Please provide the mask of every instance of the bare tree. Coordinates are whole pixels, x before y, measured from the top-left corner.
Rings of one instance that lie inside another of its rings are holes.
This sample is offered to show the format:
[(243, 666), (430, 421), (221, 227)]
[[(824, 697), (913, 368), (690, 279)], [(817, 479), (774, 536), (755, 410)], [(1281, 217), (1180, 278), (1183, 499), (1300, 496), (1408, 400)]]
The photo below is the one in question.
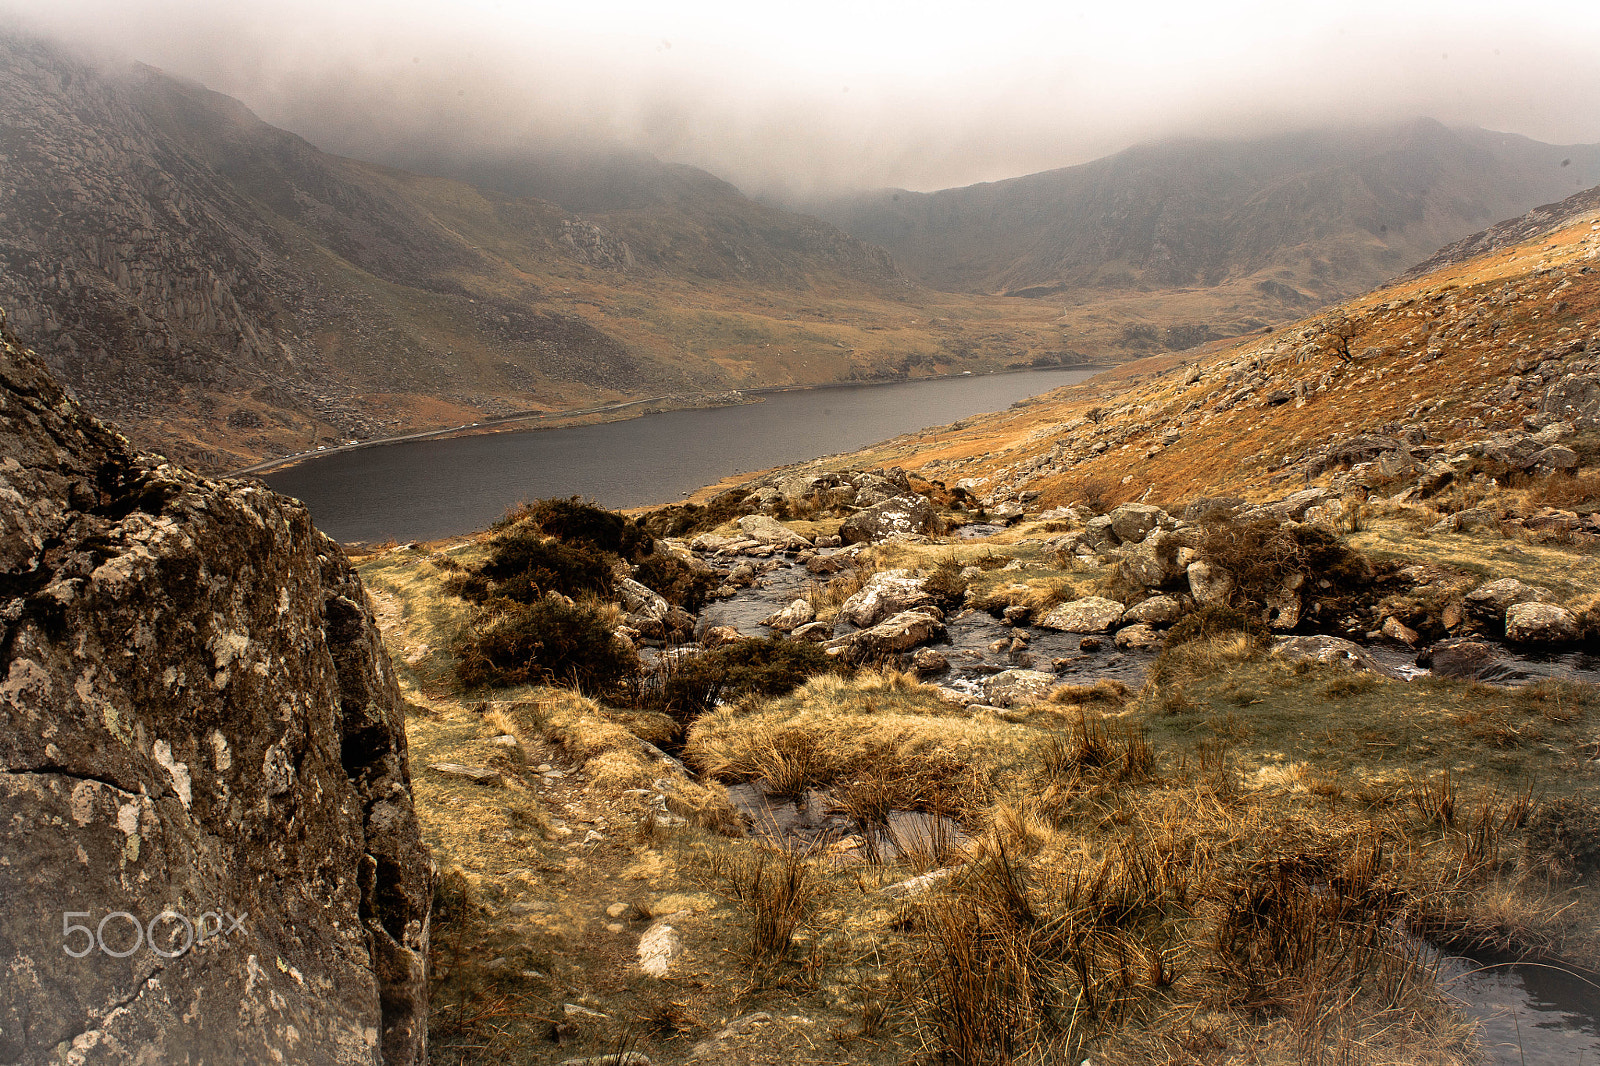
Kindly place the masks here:
[(1330, 319), (1323, 329), (1323, 349), (1336, 356), (1342, 361), (1348, 363), (1354, 361), (1350, 345), (1358, 331), (1358, 323), (1346, 314), (1339, 314)]

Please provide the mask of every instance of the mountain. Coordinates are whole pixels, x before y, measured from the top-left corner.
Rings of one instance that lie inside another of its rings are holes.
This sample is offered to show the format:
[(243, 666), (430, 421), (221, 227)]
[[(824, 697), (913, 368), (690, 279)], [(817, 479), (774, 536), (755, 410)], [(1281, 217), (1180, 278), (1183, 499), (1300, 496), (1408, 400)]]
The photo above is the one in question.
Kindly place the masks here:
[[(336, 157), (260, 120), (239, 102), (147, 67), (105, 70), (38, 40), (0, 36), (0, 298), (17, 333), (94, 412), (115, 422), (137, 442), (211, 470), (333, 441), (644, 397), (682, 404), (734, 388), (902, 376), (1060, 357), (1061, 343), (1049, 309), (927, 292), (907, 282), (886, 253), (811, 217), (755, 203), (709, 174), (636, 156), (623, 162), (569, 160), (556, 181), (521, 160), (462, 174), (481, 185)], [(587, 200), (576, 196), (587, 170), (598, 177)]]
[(1310, 308), (1367, 290), (1477, 229), (1578, 190), (1600, 170), (1600, 146), (1552, 146), (1515, 136), (1418, 120), (1400, 126), (1296, 133), (1255, 140), (1183, 140), (1139, 146), (1084, 165), (928, 194), (889, 189), (808, 207), (849, 232), (887, 248), (907, 274), (938, 289), (1045, 297), (1065, 308), (1067, 334), (1134, 352), (1185, 348), (1219, 335), (1236, 335), (1297, 317)]

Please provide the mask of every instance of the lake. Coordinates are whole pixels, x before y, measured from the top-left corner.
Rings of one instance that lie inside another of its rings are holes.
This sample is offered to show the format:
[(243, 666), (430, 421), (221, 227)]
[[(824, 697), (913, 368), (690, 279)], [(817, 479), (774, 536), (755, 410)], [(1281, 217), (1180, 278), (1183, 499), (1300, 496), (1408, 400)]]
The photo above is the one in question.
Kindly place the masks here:
[(580, 495), (612, 509), (673, 502), (689, 492), (732, 475), (857, 449), (900, 434), (1007, 407), (1019, 400), (1090, 378), (1099, 370), (1050, 370), (782, 392), (747, 405), (659, 413), (622, 421), (552, 430), (499, 433), (393, 444), (341, 452), (260, 476), (272, 489), (305, 501), (320, 529), (339, 541), (428, 540), (483, 529), (522, 499)]

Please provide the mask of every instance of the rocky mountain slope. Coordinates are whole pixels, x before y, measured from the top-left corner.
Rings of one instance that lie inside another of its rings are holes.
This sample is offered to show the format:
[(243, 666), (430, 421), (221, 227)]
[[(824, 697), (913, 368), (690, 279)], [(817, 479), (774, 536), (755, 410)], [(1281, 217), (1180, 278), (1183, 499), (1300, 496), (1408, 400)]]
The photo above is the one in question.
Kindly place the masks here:
[(1421, 120), (1397, 127), (1299, 133), (1254, 140), (1188, 140), (1144, 145), (1081, 166), (928, 194), (891, 189), (814, 207), (820, 215), (888, 249), (911, 275), (938, 288), (1035, 296), (1064, 304), (1069, 335), (1132, 352), (1186, 348), (1217, 336), (1237, 335), (1298, 317), (1311, 307), (1363, 292), (1478, 228), (1575, 192), (1594, 177), (1600, 153), (1596, 146), (1555, 146), (1477, 129), (1452, 129)]
[(1499, 243), (1485, 233), (1461, 245), (1490, 249), (1467, 259), (1446, 254), (1436, 270), (1380, 289), (1275, 332), (1208, 353), (1175, 354), (1134, 362), (1084, 384), (922, 436), (905, 437), (845, 461), (896, 463), (972, 491), (987, 503), (1166, 500), (1221, 493), (1259, 499), (1290, 488), (1331, 482), (1383, 495), (1426, 499), (1510, 485), (1533, 471), (1568, 473), (1592, 462), (1600, 388), (1600, 209), (1591, 190), (1496, 229), (1525, 236), (1519, 243)]
[(303, 507), (246, 483), (208, 481), (146, 454), (84, 413), (0, 322), (0, 725), (0, 970), (0, 1059), (9, 1062), (426, 1063), (432, 864), (413, 811), (402, 704), (359, 579), (338, 547), (315, 531)]
[(690, 168), (646, 167), (651, 196), (612, 197), (582, 215), (481, 175), (485, 188), (330, 156), (256, 118), (238, 102), (147, 68), (104, 71), (40, 41), (0, 39), (0, 292), (18, 332), (93, 410), (114, 420), (137, 440), (212, 469), (333, 441), (644, 396), (693, 397), (740, 387), (913, 374), (1022, 361), (1062, 348), (1050, 316), (1019, 301), (977, 301), (922, 292), (905, 282), (885, 253), (814, 219), (755, 204), (722, 182)]

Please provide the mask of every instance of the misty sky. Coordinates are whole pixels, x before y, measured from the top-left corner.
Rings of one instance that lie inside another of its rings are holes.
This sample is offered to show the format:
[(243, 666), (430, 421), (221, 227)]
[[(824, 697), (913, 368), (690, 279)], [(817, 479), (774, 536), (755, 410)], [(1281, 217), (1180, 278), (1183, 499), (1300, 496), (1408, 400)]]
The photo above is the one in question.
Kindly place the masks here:
[(397, 145), (474, 152), (532, 143), (622, 144), (707, 168), (753, 192), (778, 194), (893, 185), (930, 190), (1086, 161), (1144, 140), (1179, 134), (1253, 134), (1314, 125), (1378, 122), (1424, 115), (1566, 143), (1600, 141), (1600, 3), (1359, 1), (1326, 5), (1236, 0), (1079, 3), (815, 0), (804, 3), (616, 0), (208, 0), (0, 0), (0, 9), (34, 28), (147, 62), (239, 97), (265, 118), (338, 153), (381, 159)]

